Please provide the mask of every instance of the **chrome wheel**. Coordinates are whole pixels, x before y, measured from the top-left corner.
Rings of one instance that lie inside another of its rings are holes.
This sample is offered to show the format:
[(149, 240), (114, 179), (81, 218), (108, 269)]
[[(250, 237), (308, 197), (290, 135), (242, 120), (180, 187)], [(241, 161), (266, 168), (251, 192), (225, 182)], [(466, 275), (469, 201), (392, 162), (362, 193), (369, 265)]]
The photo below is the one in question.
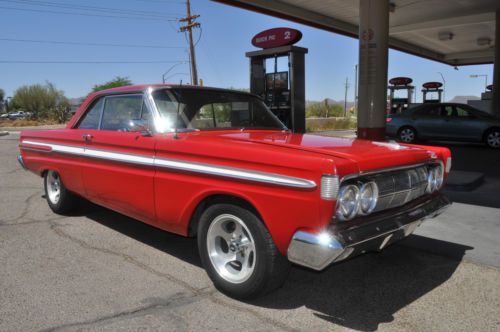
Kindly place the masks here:
[(487, 136), (487, 138), (486, 140), (488, 145), (493, 148), (500, 148), (500, 131), (496, 130), (492, 130)]
[(400, 137), (401, 141), (408, 143), (410, 143), (414, 141), (416, 137), (416, 134), (414, 130), (410, 128), (404, 128), (400, 133)]
[(53, 171), (48, 171), (46, 179), (47, 183), (46, 184), (48, 198), (52, 204), (57, 205), (60, 199), (61, 193), (61, 183), (60, 178), (57, 172)]
[(223, 214), (216, 217), (211, 223), (207, 233), (207, 245), (208, 255), (212, 265), (219, 275), (221, 277), (227, 281), (235, 284), (242, 283), (248, 279), (253, 273), (256, 263), (256, 252), (254, 240), (249, 230), (242, 219), (230, 214)]

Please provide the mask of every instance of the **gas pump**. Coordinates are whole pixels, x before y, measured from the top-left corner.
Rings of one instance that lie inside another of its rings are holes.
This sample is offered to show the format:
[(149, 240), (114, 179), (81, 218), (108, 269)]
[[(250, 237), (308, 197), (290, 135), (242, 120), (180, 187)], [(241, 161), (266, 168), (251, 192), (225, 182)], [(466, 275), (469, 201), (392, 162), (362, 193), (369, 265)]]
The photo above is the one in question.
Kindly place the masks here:
[[(422, 85), (423, 87), (422, 91), (423, 95), (423, 103), (440, 103), (442, 99), (442, 95), (443, 89), (441, 89), (443, 83), (439, 82), (427, 82)], [(429, 98), (429, 93), (432, 97), (433, 92), (438, 94), (438, 98), (437, 99), (433, 98)]]
[[(257, 47), (263, 48), (262, 50), (247, 52), (246, 56), (250, 59), (250, 92), (260, 96), (275, 115), (292, 131), (301, 133), (305, 132), (305, 55), (308, 49), (291, 45), (300, 40), (302, 34), (297, 30), (285, 28), (277, 28), (264, 31), (256, 35), (252, 40), (252, 44)], [(278, 61), (283, 58), (287, 60), (288, 70), (284, 71), (278, 71)], [(266, 71), (266, 62), (269, 58), (274, 63), (271, 71)]]
[[(411, 83), (412, 83), (412, 79), (408, 77), (396, 77), (389, 80), (389, 84), (388, 88), (390, 92), (389, 95), (389, 106), (390, 104), (389, 113), (391, 114), (400, 113), (404, 110), (406, 110), (413, 101), (414, 87)], [(407, 93), (402, 97), (396, 97), (396, 92), (402, 91)]]

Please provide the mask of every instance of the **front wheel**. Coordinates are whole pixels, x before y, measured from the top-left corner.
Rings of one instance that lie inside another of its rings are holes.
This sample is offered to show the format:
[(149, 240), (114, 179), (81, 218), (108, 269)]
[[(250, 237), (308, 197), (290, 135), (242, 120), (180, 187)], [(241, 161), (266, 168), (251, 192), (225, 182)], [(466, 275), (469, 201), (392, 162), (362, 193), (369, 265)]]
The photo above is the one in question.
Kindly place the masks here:
[(485, 138), (486, 144), (490, 147), (495, 149), (499, 149), (500, 147), (500, 129), (498, 129), (494, 128), (494, 129), (489, 130), (485, 136)]
[(398, 137), (400, 140), (401, 141), (405, 143), (413, 143), (415, 142), (417, 138), (417, 134), (415, 129), (411, 127), (403, 127), (403, 128), (399, 130)]
[(207, 208), (201, 217), (198, 229), (198, 244), (201, 260), (206, 271), (217, 289), (229, 296), (240, 299), (249, 299), (257, 297), (273, 290), (281, 286), (287, 277), (290, 265), (287, 259), (279, 252), (266, 228), (258, 217), (252, 212), (239, 206), (228, 204), (216, 204)]
[(78, 197), (74, 194), (66, 189), (60, 177), (59, 173), (53, 170), (50, 170), (45, 173), (44, 182), (45, 195), (49, 206), (53, 212), (60, 214), (65, 214), (70, 212), (75, 209), (78, 203)]

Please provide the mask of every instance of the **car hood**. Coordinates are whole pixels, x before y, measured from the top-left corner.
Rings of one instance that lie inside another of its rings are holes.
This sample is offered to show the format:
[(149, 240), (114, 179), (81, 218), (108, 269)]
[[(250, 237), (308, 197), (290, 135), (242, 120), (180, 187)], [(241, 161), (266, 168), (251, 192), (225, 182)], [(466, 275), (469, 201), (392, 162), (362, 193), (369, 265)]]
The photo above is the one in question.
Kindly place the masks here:
[(307, 134), (299, 134), (284, 132), (245, 131), (241, 132), (235, 132), (214, 134), (221, 139), (249, 142), (256, 144), (263, 144), (283, 147), (289, 149), (307, 151), (349, 160), (357, 163), (360, 171), (366, 171), (376, 169), (380, 169), (402, 165), (409, 165), (424, 162), (435, 157), (433, 152), (421, 148), (398, 144), (395, 142), (379, 142), (367, 140), (323, 136)]

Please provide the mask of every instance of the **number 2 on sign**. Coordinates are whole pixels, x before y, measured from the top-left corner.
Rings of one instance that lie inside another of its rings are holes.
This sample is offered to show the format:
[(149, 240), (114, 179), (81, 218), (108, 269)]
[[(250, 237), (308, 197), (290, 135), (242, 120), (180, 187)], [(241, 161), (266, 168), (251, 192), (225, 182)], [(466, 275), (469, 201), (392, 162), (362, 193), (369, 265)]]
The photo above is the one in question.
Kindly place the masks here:
[(284, 39), (291, 39), (291, 32), (289, 31), (285, 31), (284, 34)]

